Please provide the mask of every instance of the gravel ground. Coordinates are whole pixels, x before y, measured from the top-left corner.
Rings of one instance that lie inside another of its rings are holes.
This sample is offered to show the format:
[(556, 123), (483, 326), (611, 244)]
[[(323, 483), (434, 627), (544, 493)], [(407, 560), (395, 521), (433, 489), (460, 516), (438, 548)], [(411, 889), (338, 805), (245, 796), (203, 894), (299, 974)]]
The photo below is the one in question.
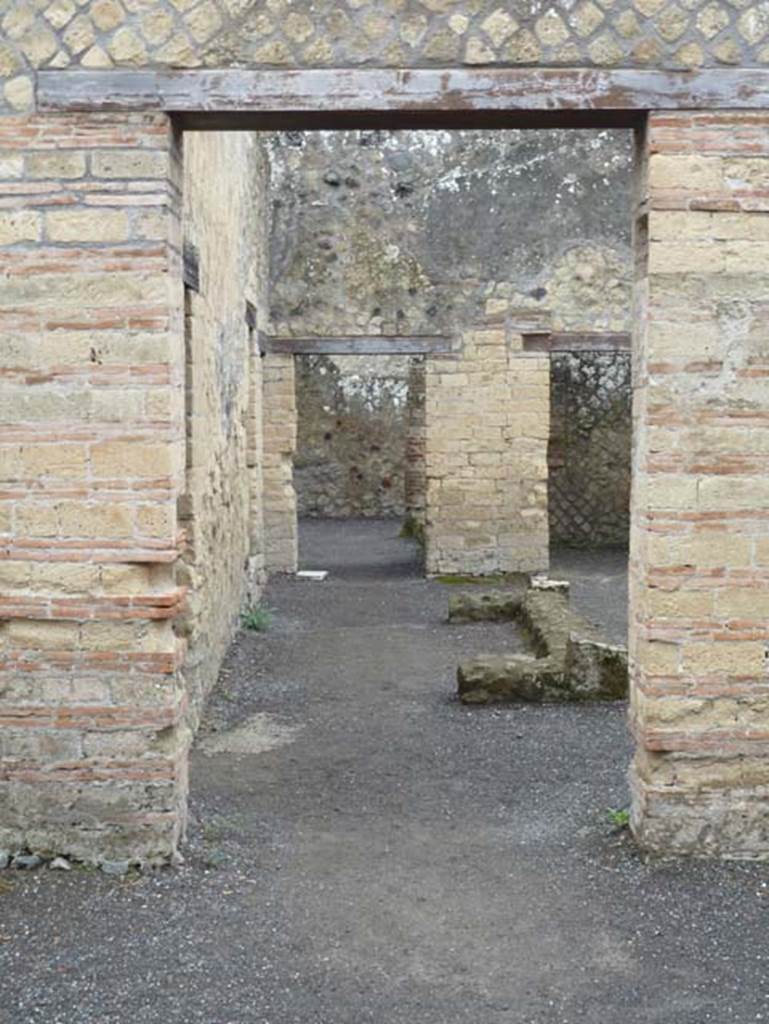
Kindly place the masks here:
[[(190, 835), (183, 867), (115, 880), (92, 870), (0, 872), (0, 1021), (4, 1024), (618, 1024), (692, 1024), (769, 1021), (768, 929), (769, 869), (760, 866), (643, 862), (625, 834), (612, 832), (605, 810), (627, 802), (624, 773), (631, 752), (621, 705), (463, 709), (453, 698), (455, 666), (460, 656), (485, 649), (522, 649), (510, 626), (446, 626), (447, 586), (420, 579), (412, 547), (397, 538), (395, 524), (305, 524), (303, 564), (332, 571), (323, 584), (277, 578), (266, 596), (275, 613), (267, 634), (244, 634), (233, 647), (213, 696), (192, 760)], [(582, 562), (580, 587), (589, 593), (588, 568)], [(608, 574), (604, 565), (595, 573), (599, 590)]]
[(554, 578), (562, 578), (571, 581), (570, 594), (573, 607), (586, 619), (600, 626), (607, 639), (611, 642), (626, 645), (628, 609), (627, 590), (627, 574), (628, 552), (621, 549), (609, 549), (593, 551), (579, 549), (557, 548), (551, 552), (550, 575)]

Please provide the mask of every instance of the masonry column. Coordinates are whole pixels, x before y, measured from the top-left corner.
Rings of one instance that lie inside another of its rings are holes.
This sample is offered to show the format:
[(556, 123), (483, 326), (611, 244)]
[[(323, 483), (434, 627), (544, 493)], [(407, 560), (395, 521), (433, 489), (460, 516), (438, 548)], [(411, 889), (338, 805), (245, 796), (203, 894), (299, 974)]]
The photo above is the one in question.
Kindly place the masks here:
[(0, 261), (0, 350), (1, 376), (0, 478), (0, 848), (65, 854), (91, 862), (109, 860), (160, 861), (172, 856), (184, 826), (187, 740), (183, 722), (185, 699), (178, 672), (184, 650), (172, 627), (184, 596), (174, 577), (178, 548), (176, 502), (184, 472), (182, 291), (179, 252), (180, 158), (168, 117), (156, 114), (4, 118), (0, 124)]
[(630, 649), (633, 685), (631, 711), (638, 747), (632, 774), (633, 797), (632, 826), (641, 844), (653, 851), (740, 858), (769, 858), (769, 678), (766, 673), (769, 632), (769, 115), (732, 113), (715, 115), (653, 114), (641, 143), (641, 180), (636, 234), (640, 274), (637, 291), (634, 384), (634, 479), (632, 500)]
[(523, 352), (523, 336), (496, 326), (468, 331), (462, 337), (460, 350), (449, 356), (428, 356), (426, 362), (425, 436), (426, 492), (425, 531), (427, 572), (431, 574), (484, 574), (515, 571), (538, 572), (548, 568), (547, 475), (547, 444), (549, 433), (549, 356)]
[(404, 528), (407, 533), (423, 542), (424, 538), (425, 504), (426, 496), (425, 433), (425, 359), (413, 359), (409, 367), (408, 376), (408, 386), (405, 415), (407, 424), (404, 475)]
[(263, 488), (264, 546), (265, 568), (268, 572), (295, 572), (298, 564), (297, 507), (293, 476), (293, 463), (297, 440), (297, 421), (294, 356), (281, 354), (266, 354), (263, 359), (262, 375), (263, 389)]

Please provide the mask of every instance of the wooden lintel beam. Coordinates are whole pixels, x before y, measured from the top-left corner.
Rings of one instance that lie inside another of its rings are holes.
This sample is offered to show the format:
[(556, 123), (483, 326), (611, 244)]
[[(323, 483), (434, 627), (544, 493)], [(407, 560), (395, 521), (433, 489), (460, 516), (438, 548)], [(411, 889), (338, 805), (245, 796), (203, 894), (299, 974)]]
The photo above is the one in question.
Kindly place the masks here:
[(551, 353), (591, 351), (598, 352), (627, 352), (631, 351), (632, 337), (629, 332), (538, 332), (523, 334), (524, 351), (538, 351)]
[(645, 69), (551, 68), (482, 68), (422, 69), (202, 70), (51, 70), (37, 72), (37, 109), (42, 112), (160, 110), (180, 115), (189, 127), (279, 127), (283, 125), (344, 127), (359, 123), (490, 124), (539, 119), (578, 126), (603, 120), (632, 126), (646, 110), (769, 109), (769, 69), (735, 68), (672, 71)]
[(375, 336), (275, 337), (266, 335), (263, 339), (264, 351), (268, 353), (292, 355), (417, 355), (446, 354), (452, 351), (451, 339), (443, 336)]

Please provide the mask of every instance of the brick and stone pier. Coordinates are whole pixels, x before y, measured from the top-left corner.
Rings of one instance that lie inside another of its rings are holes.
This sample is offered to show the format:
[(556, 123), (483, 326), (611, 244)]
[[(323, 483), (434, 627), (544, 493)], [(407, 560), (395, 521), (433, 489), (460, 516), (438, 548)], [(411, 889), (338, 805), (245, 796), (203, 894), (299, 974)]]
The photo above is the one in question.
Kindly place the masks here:
[(633, 768), (633, 830), (644, 847), (660, 853), (678, 852), (741, 858), (766, 857), (769, 850), (769, 694), (769, 344), (766, 337), (769, 284), (769, 119), (766, 114), (671, 114), (652, 114), (641, 145), (637, 230), (643, 277), (637, 288), (637, 335), (635, 339), (634, 458), (631, 575), (632, 722), (638, 745)]
[(179, 278), (181, 173), (177, 142), (165, 114), (71, 115), (53, 118), (23, 117), (0, 120), (2, 285), (2, 426), (0, 430), (0, 722), (3, 762), (0, 772), (0, 847), (65, 851), (88, 860), (127, 855), (143, 860), (164, 859), (174, 850), (184, 827), (186, 792), (185, 690), (179, 677), (186, 646), (172, 628), (185, 596), (174, 575), (182, 538), (177, 528), (176, 503), (183, 472), (183, 416), (182, 290), (171, 286)]

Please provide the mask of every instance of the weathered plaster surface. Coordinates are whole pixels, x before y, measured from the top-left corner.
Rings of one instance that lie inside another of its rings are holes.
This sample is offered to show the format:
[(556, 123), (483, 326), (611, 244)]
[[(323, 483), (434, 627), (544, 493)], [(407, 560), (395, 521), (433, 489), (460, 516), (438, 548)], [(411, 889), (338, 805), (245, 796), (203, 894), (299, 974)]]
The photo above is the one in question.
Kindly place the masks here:
[(405, 509), (404, 482), (407, 438), (407, 408), (410, 362), (409, 357), (345, 357), (303, 356), (296, 359), (297, 419), (298, 430), (297, 451), (294, 461), (294, 477), (299, 515), (340, 517), (371, 516), (401, 516)]
[(628, 132), (506, 131), (278, 133), (268, 136), (272, 175), (271, 281), (270, 308), (276, 334), (400, 333), (456, 333), (482, 319), (497, 300), (550, 313), (554, 329), (627, 329), (630, 303), (630, 194), (631, 140)]
[(184, 492), (179, 500), (180, 524), (188, 535), (178, 579), (189, 587), (185, 617), (178, 627), (189, 640), (184, 673), (190, 691), (192, 715), (196, 720), (203, 694), (214, 680), (249, 585), (254, 597), (265, 565), (260, 518), (262, 494), (261, 438), (254, 428), (261, 427), (261, 360), (252, 357), (253, 339), (246, 320), (246, 300), (261, 310), (260, 281), (266, 273), (266, 162), (257, 136), (249, 133), (186, 134), (184, 152), (184, 238), (199, 254), (200, 291), (187, 291), (186, 342), (187, 376), (187, 460)]
[[(629, 246), (631, 141), (627, 132), (374, 132), (279, 133), (269, 136), (272, 205), (270, 302), (274, 330), (283, 335), (457, 332), (513, 307), (544, 315), (555, 330), (625, 330), (629, 327), (631, 262)], [(393, 387), (381, 357), (350, 364), (351, 378), (338, 358), (322, 361), (328, 375), (297, 374), (298, 449), (295, 462), (300, 511), (312, 514), (391, 514), (402, 511), (405, 414), (400, 387)], [(582, 544), (627, 543), (629, 507), (630, 382), (628, 357), (584, 356), (554, 359), (552, 389), (554, 435), (551, 446), (551, 527), (555, 541)]]

